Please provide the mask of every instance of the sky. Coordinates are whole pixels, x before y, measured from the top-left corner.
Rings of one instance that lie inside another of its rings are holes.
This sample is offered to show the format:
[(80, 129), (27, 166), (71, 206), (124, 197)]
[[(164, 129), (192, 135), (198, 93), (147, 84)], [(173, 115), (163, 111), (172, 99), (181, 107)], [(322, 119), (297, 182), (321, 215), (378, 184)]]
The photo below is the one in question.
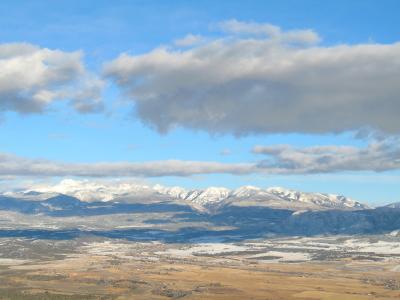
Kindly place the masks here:
[(380, 205), (400, 200), (400, 84), (400, 22), (398, 15), (400, 3), (396, 1), (220, 1), (4, 1), (0, 5), (0, 186), (4, 190), (38, 181), (56, 182), (65, 178), (106, 179), (120, 178), (193, 188), (220, 186), (231, 188), (247, 185), (264, 187), (281, 186), (298, 190), (342, 194), (373, 205)]

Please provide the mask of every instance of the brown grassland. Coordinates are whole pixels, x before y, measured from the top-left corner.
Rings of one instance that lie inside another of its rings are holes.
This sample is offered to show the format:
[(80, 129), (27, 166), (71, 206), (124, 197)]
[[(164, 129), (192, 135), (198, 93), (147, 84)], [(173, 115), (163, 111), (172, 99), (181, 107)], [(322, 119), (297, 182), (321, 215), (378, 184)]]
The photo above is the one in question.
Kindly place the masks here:
[(0, 299), (152, 299), (256, 299), (291, 300), (320, 299), (329, 300), (400, 299), (400, 273), (392, 271), (389, 263), (345, 260), (335, 262), (319, 263), (252, 263), (237, 265), (208, 263), (213, 259), (209, 258), (202, 262), (165, 259), (154, 261), (139, 259), (122, 259), (117, 257), (97, 255), (77, 255), (63, 259), (12, 265), (12, 264), (0, 266)]

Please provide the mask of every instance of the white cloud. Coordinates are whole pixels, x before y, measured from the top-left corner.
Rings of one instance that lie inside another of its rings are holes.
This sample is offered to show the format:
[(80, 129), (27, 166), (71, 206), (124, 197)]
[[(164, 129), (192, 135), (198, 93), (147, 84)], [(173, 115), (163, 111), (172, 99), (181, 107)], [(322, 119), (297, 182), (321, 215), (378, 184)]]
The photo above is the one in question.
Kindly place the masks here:
[(367, 127), (390, 134), (400, 134), (398, 115), (400, 109), (400, 43), (388, 44), (369, 44), (322, 46), (313, 45), (320, 39), (312, 30), (296, 30), (284, 31), (274, 25), (240, 22), (233, 20), (219, 25), (228, 35), (185, 50), (170, 48), (158, 48), (141, 55), (122, 54), (115, 60), (105, 65), (104, 73), (121, 87), (134, 103), (137, 116), (145, 123), (155, 128), (160, 132), (166, 132), (176, 126), (213, 133), (225, 133), (238, 135), (276, 133), (304, 133), (319, 134), (355, 131)]
[(24, 114), (33, 113), (40, 113), (46, 110), (51, 103), (58, 100), (68, 100), (76, 110), (83, 113), (88, 112), (97, 111), (102, 108), (102, 103), (100, 99), (101, 91), (103, 87), (103, 81), (89, 74), (83, 65), (81, 52), (67, 52), (38, 47), (34, 45), (23, 43), (16, 43), (12, 44), (0, 44), (0, 111), (13, 111)]

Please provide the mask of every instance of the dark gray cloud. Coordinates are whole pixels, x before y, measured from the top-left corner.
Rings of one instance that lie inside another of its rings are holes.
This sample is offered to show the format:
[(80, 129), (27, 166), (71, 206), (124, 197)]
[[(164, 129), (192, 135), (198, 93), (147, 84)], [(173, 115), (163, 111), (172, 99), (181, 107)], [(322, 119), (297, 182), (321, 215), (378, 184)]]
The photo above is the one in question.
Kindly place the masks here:
[(37, 113), (43, 112), (53, 101), (64, 100), (69, 101), (72, 106), (78, 111), (82, 113), (98, 111), (102, 109), (102, 103), (100, 98), (103, 85), (103, 81), (88, 73), (83, 64), (81, 52), (66, 52), (38, 47), (34, 45), (23, 43), (16, 43), (12, 44), (0, 44), (0, 111), (14, 111), (22, 114)]
[(143, 122), (155, 128), (160, 132), (166, 132), (175, 126), (215, 133), (231, 133), (237, 135), (275, 133), (307, 133), (316, 134), (335, 133), (370, 128), (389, 134), (400, 134), (399, 114), (400, 108), (400, 43), (388, 44), (367, 44), (326, 46), (318, 44), (319, 36), (311, 30), (298, 30), (284, 31), (273, 25), (241, 22), (233, 20), (218, 25), (227, 35), (218, 39), (209, 38), (200, 44), (188, 48), (162, 47), (141, 55), (123, 54), (113, 61), (105, 65), (104, 71), (127, 95), (134, 102), (137, 115)]

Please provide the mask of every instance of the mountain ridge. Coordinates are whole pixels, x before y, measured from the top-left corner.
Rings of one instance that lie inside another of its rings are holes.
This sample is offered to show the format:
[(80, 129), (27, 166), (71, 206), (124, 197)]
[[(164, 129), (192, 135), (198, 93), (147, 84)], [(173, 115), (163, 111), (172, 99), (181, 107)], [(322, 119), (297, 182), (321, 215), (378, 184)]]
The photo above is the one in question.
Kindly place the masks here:
[(196, 210), (204, 212), (213, 212), (228, 206), (258, 206), (299, 210), (327, 210), (331, 209), (348, 210), (369, 209), (367, 205), (344, 196), (333, 194), (303, 192), (279, 187), (262, 188), (253, 186), (244, 186), (234, 189), (230, 189), (223, 187), (208, 187), (204, 189), (186, 189), (178, 186), (168, 187), (160, 185), (149, 186), (132, 183), (123, 183), (111, 184), (72, 180), (62, 180), (58, 185), (34, 188), (17, 192), (8, 192), (3, 195), (17, 198), (41, 201), (57, 195), (67, 195), (78, 199), (84, 202), (112, 202), (135, 203), (146, 203), (169, 202), (188, 205)]

